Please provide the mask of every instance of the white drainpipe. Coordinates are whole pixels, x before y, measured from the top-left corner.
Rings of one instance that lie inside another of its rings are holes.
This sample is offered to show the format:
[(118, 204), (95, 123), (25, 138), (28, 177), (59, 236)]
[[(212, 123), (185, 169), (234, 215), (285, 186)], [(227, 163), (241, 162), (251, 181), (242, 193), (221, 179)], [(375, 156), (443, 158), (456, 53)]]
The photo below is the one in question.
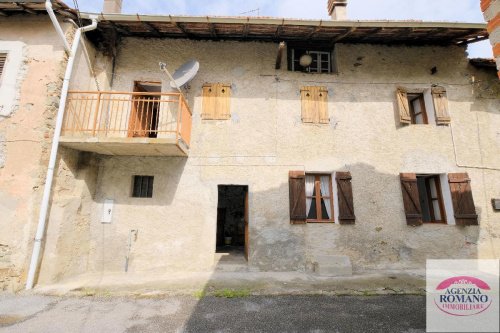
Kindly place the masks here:
[[(83, 32), (93, 30), (97, 28), (97, 17), (92, 18), (92, 24), (78, 29), (75, 34), (68, 60), (63, 84), (61, 92), (61, 97), (56, 122), (49, 163), (46, 178), (36, 234), (34, 241), (34, 245), (26, 285), (26, 290), (33, 289), (34, 282), (38, 267), (40, 252), (45, 229), (49, 202), (50, 197), (55, 166), (63, 120), (69, 86), (75, 59)], [(57, 31), (67, 46), (67, 42), (61, 28), (56, 18), (52, 19), (52, 7), (50, 0), (46, 0), (46, 7)]]
[(58, 34), (62, 40), (66, 51), (68, 54), (70, 51), (70, 47), (60, 26), (55, 14), (53, 10), (52, 4), (50, 0), (46, 0), (45, 5), (46, 9), (53, 24)]

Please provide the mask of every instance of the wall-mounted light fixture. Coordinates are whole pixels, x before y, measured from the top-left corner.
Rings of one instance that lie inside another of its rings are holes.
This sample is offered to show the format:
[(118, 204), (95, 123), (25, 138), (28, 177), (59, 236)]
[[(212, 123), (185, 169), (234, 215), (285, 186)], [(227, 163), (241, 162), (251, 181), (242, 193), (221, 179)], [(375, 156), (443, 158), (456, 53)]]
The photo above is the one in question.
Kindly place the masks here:
[(309, 67), (311, 65), (312, 61), (313, 60), (311, 55), (307, 54), (305, 54), (301, 56), (299, 60), (299, 64), (303, 67)]

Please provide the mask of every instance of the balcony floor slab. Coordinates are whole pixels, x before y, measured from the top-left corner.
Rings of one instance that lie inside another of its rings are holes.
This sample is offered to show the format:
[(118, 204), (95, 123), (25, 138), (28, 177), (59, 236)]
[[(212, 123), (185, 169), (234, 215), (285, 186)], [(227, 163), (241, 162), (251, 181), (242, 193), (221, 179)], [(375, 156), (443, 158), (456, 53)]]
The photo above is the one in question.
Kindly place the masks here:
[(182, 142), (178, 143), (175, 138), (110, 138), (88, 137), (71, 137), (61, 136), (60, 141), (62, 146), (77, 150), (97, 153), (105, 155), (128, 156), (171, 156), (188, 157), (188, 150)]

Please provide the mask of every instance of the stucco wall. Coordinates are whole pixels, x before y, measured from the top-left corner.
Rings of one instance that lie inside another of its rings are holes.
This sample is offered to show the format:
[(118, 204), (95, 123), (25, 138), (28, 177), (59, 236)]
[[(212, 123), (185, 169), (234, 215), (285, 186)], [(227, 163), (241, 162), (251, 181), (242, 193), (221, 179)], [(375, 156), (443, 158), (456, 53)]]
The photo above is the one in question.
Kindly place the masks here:
[[(123, 270), (130, 229), (139, 229), (137, 241), (132, 244), (130, 271), (206, 270), (212, 268), (215, 249), (217, 202), (217, 185), (249, 185), (250, 268), (258, 270), (307, 270), (319, 254), (349, 255), (355, 271), (375, 269), (424, 268), (425, 258), (498, 258), (500, 254), (500, 214), (492, 210), (490, 199), (500, 196), (500, 134), (500, 109), (498, 94), (478, 100), (486, 88), (478, 84), (471, 84), (473, 72), (468, 65), (464, 49), (457, 47), (418, 47), (363, 45), (337, 45), (338, 74), (311, 75), (274, 69), (278, 45), (266, 43), (206, 42), (181, 40), (125, 39), (119, 49), (113, 91), (131, 91), (135, 80), (162, 81), (165, 90), (169, 81), (158, 69), (158, 61), (166, 61), (172, 70), (193, 57), (200, 61), (200, 70), (186, 92), (193, 114), (193, 130), (189, 158), (99, 157), (96, 190), (90, 214), (92, 218), (82, 242), (89, 241), (87, 271), (100, 272)], [(465, 172), (469, 173), (480, 226), (425, 225), (417, 228), (406, 225), (399, 179), (399, 172), (436, 173)], [(352, 226), (333, 224), (289, 225), (288, 174), (289, 170), (323, 171), (350, 170), (352, 175), (356, 224)], [(400, 126), (396, 109), (395, 90), (397, 86), (429, 89), (433, 83), (447, 87), (452, 126), (421, 125)], [(231, 119), (224, 121), (201, 121), (201, 87), (206, 82), (232, 83)], [(321, 126), (302, 124), (300, 114), (300, 87), (304, 85), (324, 85), (328, 87), (330, 124)], [(155, 175), (153, 199), (130, 198), (132, 175)], [(100, 224), (104, 199), (114, 199), (113, 224)], [(55, 248), (46, 253), (42, 270), (56, 262), (56, 256), (71, 256)], [(45, 281), (55, 281), (61, 277), (46, 270)], [(65, 272), (65, 277), (81, 273), (80, 269)], [(431, 67), (438, 67), (435, 76), (430, 73)], [(49, 224), (49, 233), (57, 233), (53, 226)], [(51, 220), (61, 219), (51, 214)]]
[[(43, 15), (35, 16), (17, 15), (13, 17), (0, 17), (0, 52), (8, 51), (5, 73), (0, 84), (0, 92), (2, 109), (0, 113), (0, 231), (0, 275), (0, 289), (18, 289), (22, 283), (27, 269), (27, 262), (31, 254), (31, 247), (38, 214), (38, 210), (48, 158), (55, 114), (57, 110), (60, 90), (66, 57), (62, 45), (48, 17)], [(69, 35), (73, 31), (68, 25), (63, 23), (63, 28)]]

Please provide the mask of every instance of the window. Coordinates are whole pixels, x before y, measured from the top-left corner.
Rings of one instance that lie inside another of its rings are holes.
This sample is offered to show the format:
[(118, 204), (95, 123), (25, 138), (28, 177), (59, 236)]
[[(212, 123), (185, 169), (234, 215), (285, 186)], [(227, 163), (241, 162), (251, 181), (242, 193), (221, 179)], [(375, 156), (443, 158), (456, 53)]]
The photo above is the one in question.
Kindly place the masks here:
[(399, 87), (396, 92), (398, 109), (400, 118), (400, 123), (405, 124), (427, 124), (435, 122), (438, 125), (448, 125), (451, 121), (448, 110), (448, 102), (445, 88), (436, 86), (429, 89), (423, 89), (409, 90), (405, 88)]
[(0, 53), (0, 79), (1, 79), (3, 71), (6, 61), (7, 54), (5, 53)]
[(334, 206), (338, 208), (338, 224), (354, 224), (355, 220), (353, 201), (351, 178), (350, 172), (336, 172), (335, 177), (337, 194), (334, 196), (331, 174), (307, 173), (303, 171), (289, 171), (289, 188), (290, 224), (304, 224), (307, 222), (334, 222)]
[(408, 99), (409, 107), (411, 118), (411, 124), (428, 124), (428, 120), (426, 111), (425, 107), (424, 96), (423, 94), (408, 94)]
[(152, 176), (134, 176), (133, 179), (133, 184), (132, 197), (141, 198), (152, 198), (153, 194), (153, 185), (154, 177)]
[[(309, 48), (291, 47), (289, 53), (289, 70), (294, 71), (299, 71), (309, 73), (331, 73), (333, 70), (332, 58), (332, 54), (331, 50), (322, 48), (308, 49)], [(310, 65), (306, 66), (302, 66), (300, 63), (301, 58), (306, 55), (310, 56)]]
[(417, 184), (419, 195), (419, 199), (422, 211), (422, 220), (425, 224), (427, 222), (440, 223), (446, 223), (446, 221), (439, 175), (417, 175)]
[(328, 105), (328, 91), (326, 87), (314, 86), (307, 86), (301, 88), (301, 101), (302, 105), (301, 118), (304, 123), (325, 124), (329, 124)]
[[(478, 225), (478, 216), (476, 213), (470, 184), (470, 180), (467, 173), (452, 173), (448, 174), (449, 191), (445, 192), (442, 184), (442, 180), (447, 179), (443, 176), (431, 174), (400, 173), (400, 176), (404, 208), (408, 225), (417, 226), (426, 223), (449, 223), (459, 225)], [(444, 200), (445, 196), (448, 203), (447, 206), (453, 205), (453, 214), (451, 214), (451, 207), (447, 218)]]
[(333, 222), (333, 195), (331, 175), (306, 174), (306, 182), (305, 186), (306, 196), (306, 202), (307, 222)]
[(202, 115), (202, 119), (209, 120), (222, 120), (230, 118), (230, 105), (231, 87), (229, 84), (216, 83), (212, 84), (205, 84), (203, 87), (203, 94)]

